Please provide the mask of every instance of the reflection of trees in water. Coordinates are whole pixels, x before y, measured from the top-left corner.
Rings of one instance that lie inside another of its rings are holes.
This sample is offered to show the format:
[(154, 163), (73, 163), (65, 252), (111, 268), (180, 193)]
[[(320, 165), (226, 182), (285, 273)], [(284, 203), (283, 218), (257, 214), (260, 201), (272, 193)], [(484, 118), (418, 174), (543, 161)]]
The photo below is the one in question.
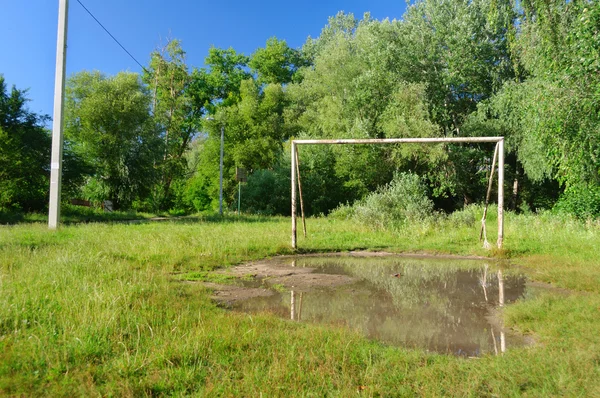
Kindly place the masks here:
[[(491, 352), (495, 337), (490, 333), (493, 329), (486, 319), (489, 309), (503, 304), (503, 295), (499, 288), (503, 281), (498, 272), (488, 272), (490, 264), (470, 261), (435, 261), (405, 258), (344, 258), (340, 259), (308, 259), (302, 262), (304, 266), (318, 267), (325, 272), (343, 272), (367, 281), (376, 287), (354, 295), (359, 300), (346, 300), (342, 297), (315, 303), (319, 318), (345, 318), (355, 327), (372, 336), (387, 336), (397, 342), (413, 341), (416, 345), (451, 350), (456, 341), (468, 337), (473, 346)], [(511, 278), (510, 302), (523, 294), (525, 281), (521, 278)], [(335, 292), (335, 296), (347, 295), (347, 292)], [(356, 305), (364, 301), (372, 304)]]
[[(304, 293), (300, 302), (299, 293), (286, 293), (277, 297), (279, 311), (285, 309), (289, 318), (336, 324), (358, 330), (368, 336), (395, 344), (414, 346), (455, 353), (460, 350), (469, 356), (481, 351), (494, 352), (495, 339), (500, 336), (499, 328), (490, 324), (486, 318), (490, 309), (499, 305), (498, 272), (484, 263), (468, 261), (432, 261), (417, 259), (391, 258), (308, 258), (297, 261), (297, 266), (317, 267), (321, 273), (344, 273), (359, 278), (361, 282), (333, 289), (326, 289)], [(506, 302), (510, 302), (522, 295), (524, 290), (524, 279), (515, 277), (501, 279), (509, 290), (505, 295)]]

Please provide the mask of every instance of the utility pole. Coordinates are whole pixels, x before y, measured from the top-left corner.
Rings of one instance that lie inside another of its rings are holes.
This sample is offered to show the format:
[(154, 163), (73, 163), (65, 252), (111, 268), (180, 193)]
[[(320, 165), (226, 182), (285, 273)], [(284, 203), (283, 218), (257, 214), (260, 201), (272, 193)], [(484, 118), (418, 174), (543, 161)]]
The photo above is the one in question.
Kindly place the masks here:
[(222, 207), (223, 200), (223, 173), (224, 143), (224, 126), (222, 123), (221, 127), (220, 158), (220, 179), (219, 202), (219, 213), (222, 217), (223, 213), (223, 205)]
[(59, 0), (57, 47), (54, 100), (52, 141), (51, 164), (49, 214), (48, 223), (49, 228), (54, 230), (58, 228), (60, 217), (62, 166), (63, 138), (63, 122), (64, 100), (65, 77), (67, 45), (68, 9), (68, 0)]

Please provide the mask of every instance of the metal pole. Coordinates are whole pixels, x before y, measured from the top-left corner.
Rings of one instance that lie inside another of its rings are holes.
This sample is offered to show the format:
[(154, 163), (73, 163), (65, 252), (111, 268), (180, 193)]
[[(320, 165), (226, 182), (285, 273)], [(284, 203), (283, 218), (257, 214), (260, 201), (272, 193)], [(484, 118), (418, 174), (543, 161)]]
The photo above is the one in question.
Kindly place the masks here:
[(66, 65), (67, 43), (68, 13), (68, 0), (59, 0), (56, 67), (55, 78), (53, 125), (50, 176), (50, 191), (48, 227), (53, 230), (58, 228), (60, 217), (61, 189), (62, 165), (63, 139), (63, 122), (64, 100), (65, 76)]
[(240, 211), (241, 195), (241, 181), (239, 181), (238, 184), (238, 216), (240, 215)]
[(504, 226), (504, 158), (504, 138), (498, 142), (498, 210), (498, 235), (497, 246), (500, 250), (503, 246)]
[(222, 125), (221, 128), (221, 134), (220, 157), (220, 178), (219, 201), (219, 214), (223, 216), (223, 205), (222, 207), (223, 199), (223, 169), (224, 147), (224, 125)]
[(296, 210), (296, 155), (296, 145), (292, 140), (291, 149), (291, 207), (292, 229), (292, 248), (295, 249), (297, 248), (297, 243)]

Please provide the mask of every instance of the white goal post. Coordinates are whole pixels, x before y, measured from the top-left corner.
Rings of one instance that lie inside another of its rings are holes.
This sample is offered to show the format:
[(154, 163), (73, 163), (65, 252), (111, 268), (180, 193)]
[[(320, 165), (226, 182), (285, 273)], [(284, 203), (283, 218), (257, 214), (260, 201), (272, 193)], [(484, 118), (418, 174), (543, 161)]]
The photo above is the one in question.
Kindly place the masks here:
[(297, 146), (302, 145), (336, 145), (347, 144), (351, 145), (360, 144), (391, 144), (414, 143), (496, 143), (496, 147), (498, 158), (498, 229), (497, 246), (500, 250), (503, 246), (504, 224), (503, 210), (504, 200), (504, 137), (466, 137), (464, 138), (454, 137), (452, 138), (400, 138), (378, 139), (332, 139), (310, 140), (292, 140), (291, 145), (291, 202), (292, 224), (292, 248), (297, 249), (297, 225), (296, 184), (298, 152)]

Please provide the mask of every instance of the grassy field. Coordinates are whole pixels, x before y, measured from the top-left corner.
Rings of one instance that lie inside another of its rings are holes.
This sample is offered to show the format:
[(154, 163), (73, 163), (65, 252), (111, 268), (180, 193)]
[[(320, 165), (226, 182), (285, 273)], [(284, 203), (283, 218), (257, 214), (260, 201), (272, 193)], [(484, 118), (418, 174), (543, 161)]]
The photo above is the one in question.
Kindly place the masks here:
[[(106, 223), (70, 224), (50, 233), (44, 224), (19, 224), (0, 227), (0, 391), (3, 395), (96, 396), (192, 395), (205, 396), (483, 396), (600, 396), (600, 225), (549, 215), (507, 215), (505, 250), (488, 252), (480, 248), (478, 225), (469, 214), (439, 222), (415, 225), (395, 231), (374, 231), (350, 221), (321, 218), (308, 220), (309, 238), (299, 238), (299, 252), (343, 251), (360, 249), (506, 257), (533, 279), (571, 290), (570, 294), (548, 294), (507, 307), (504, 312), (506, 325), (535, 336), (537, 343), (534, 347), (513, 349), (503, 355), (467, 359), (384, 346), (346, 330), (284, 321), (268, 315), (237, 314), (220, 309), (210, 301), (208, 292), (198, 284), (178, 281), (174, 273), (201, 271), (290, 252), (290, 220), (285, 218), (238, 217), (207, 217), (169, 222), (132, 224)], [(488, 236), (495, 237), (492, 219)]]

